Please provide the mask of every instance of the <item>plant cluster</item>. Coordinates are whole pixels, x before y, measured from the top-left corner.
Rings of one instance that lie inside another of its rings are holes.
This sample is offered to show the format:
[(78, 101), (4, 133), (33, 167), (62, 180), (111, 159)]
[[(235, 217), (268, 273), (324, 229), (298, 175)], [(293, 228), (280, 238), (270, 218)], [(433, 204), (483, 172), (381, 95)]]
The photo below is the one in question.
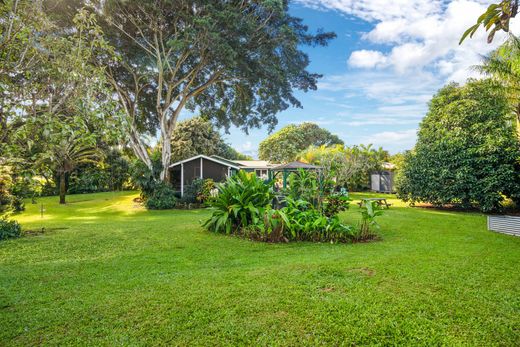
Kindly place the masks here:
[(13, 220), (9, 220), (5, 218), (1, 218), (3, 219), (0, 219), (0, 240), (3, 240), (11, 238), (17, 238), (21, 236), (21, 227), (19, 223)]
[(153, 192), (146, 198), (145, 203), (145, 207), (150, 210), (158, 210), (171, 209), (175, 207), (177, 202), (177, 199), (175, 195), (175, 191), (167, 183), (160, 182), (155, 185)]
[[(285, 206), (278, 209), (273, 208), (276, 202), (272, 183), (265, 183), (255, 175), (240, 171), (222, 184), (218, 185), (219, 195), (209, 203), (214, 210), (211, 217), (202, 224), (208, 229), (214, 232), (244, 236), (252, 239), (272, 242), (303, 241), (326, 242), (347, 242), (374, 237), (373, 235), (344, 224), (339, 220), (337, 213), (348, 207), (348, 196), (332, 195), (331, 201), (322, 206), (320, 193), (318, 187), (317, 177), (301, 172), (291, 177), (292, 186), (284, 200)], [(373, 227), (374, 223), (367, 223), (368, 227)], [(372, 213), (366, 215), (376, 218)]]

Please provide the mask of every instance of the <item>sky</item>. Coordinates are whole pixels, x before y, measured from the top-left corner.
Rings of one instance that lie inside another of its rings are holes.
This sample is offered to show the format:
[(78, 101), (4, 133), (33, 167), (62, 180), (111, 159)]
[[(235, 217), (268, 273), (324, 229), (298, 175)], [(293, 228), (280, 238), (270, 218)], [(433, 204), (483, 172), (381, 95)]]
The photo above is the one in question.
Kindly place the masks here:
[[(485, 10), (491, 1), (465, 0), (293, 0), (290, 9), (291, 14), (304, 20), (311, 30), (322, 28), (326, 31), (334, 31), (338, 37), (327, 46), (314, 48), (302, 47), (312, 60), (308, 70), (322, 75), (316, 91), (294, 93), (302, 103), (303, 108), (291, 108), (276, 115), (279, 121), (275, 131), (291, 123), (314, 122), (336, 134), (348, 145), (371, 143), (377, 147), (381, 146), (392, 154), (414, 147), (416, 134), (420, 122), (427, 112), (427, 103), (439, 88), (451, 81), (463, 83), (470, 77), (479, 77), (471, 67), (479, 63), (482, 56), (498, 46), (506, 38), (505, 34), (498, 34), (492, 44), (486, 44), (486, 32), (481, 28), (476, 35), (459, 46), (458, 42), (462, 34)], [(268, 136), (267, 128), (255, 129), (247, 135), (238, 129), (232, 129), (225, 137), (238, 151), (256, 157), (259, 143)], [(514, 19), (511, 28), (514, 33), (520, 33), (520, 20)]]

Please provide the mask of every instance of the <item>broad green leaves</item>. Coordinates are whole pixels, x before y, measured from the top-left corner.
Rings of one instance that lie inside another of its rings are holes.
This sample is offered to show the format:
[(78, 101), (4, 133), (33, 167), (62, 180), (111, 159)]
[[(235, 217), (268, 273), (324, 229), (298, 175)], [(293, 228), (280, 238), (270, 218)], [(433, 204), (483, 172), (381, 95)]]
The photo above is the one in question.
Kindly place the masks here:
[(502, 31), (509, 32), (509, 25), (510, 19), (515, 17), (518, 14), (519, 0), (503, 0), (496, 4), (491, 4), (487, 9), (477, 20), (476, 24), (467, 29), (462, 36), (459, 42), (460, 45), (469, 35), (471, 39), (480, 26), (483, 26), (486, 31), (489, 31), (487, 42), (491, 43), (497, 31), (504, 30)]

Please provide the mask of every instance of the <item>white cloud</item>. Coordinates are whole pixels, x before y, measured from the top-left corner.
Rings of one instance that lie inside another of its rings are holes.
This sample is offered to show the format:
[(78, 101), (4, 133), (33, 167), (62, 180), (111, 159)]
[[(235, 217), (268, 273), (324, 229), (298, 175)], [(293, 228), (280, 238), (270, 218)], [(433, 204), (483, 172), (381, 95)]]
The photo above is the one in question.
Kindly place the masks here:
[(361, 143), (371, 143), (376, 146), (380, 146), (393, 152), (397, 151), (403, 148), (412, 148), (416, 142), (417, 134), (417, 129), (406, 129), (408, 130), (396, 131), (386, 131), (380, 132), (366, 136), (361, 138)]
[(353, 67), (360, 68), (372, 68), (385, 66), (387, 62), (387, 57), (382, 53), (378, 51), (370, 50), (360, 50), (352, 53), (348, 61), (348, 64)]
[[(372, 30), (363, 34), (362, 38), (368, 42), (385, 46), (379, 50), (372, 50), (363, 49), (352, 52), (348, 60), (349, 67), (365, 69), (391, 67), (398, 75), (426, 69), (443, 78), (444, 81), (453, 80), (461, 83), (474, 74), (468, 67), (479, 63), (481, 54), (485, 54), (499, 45), (505, 37), (504, 33), (498, 33), (492, 45), (486, 43), (484, 30), (480, 28), (473, 39), (468, 39), (461, 45), (457, 44), (463, 32), (473, 24), (491, 1), (467, 0), (357, 0), (298, 0), (302, 5), (324, 10), (334, 10), (351, 17), (357, 17), (376, 24)], [(512, 32), (520, 31), (520, 21), (512, 20)]]

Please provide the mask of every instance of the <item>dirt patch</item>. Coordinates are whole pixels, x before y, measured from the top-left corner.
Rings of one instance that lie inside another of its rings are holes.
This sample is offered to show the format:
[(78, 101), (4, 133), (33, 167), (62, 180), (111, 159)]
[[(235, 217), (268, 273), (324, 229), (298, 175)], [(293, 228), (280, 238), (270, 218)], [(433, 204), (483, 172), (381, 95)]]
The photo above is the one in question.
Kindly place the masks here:
[(371, 277), (375, 275), (376, 273), (377, 272), (373, 269), (367, 268), (368, 267), (364, 267), (360, 268), (357, 268), (349, 269), (350, 272), (355, 272), (360, 273), (366, 276)]
[(49, 232), (63, 230), (69, 229), (65, 227), (57, 228), (47, 228), (43, 227), (40, 229), (35, 229), (23, 230), (23, 234), (26, 236), (36, 236), (44, 234)]
[(335, 289), (332, 287), (326, 287), (319, 289), (323, 292), (333, 292)]

